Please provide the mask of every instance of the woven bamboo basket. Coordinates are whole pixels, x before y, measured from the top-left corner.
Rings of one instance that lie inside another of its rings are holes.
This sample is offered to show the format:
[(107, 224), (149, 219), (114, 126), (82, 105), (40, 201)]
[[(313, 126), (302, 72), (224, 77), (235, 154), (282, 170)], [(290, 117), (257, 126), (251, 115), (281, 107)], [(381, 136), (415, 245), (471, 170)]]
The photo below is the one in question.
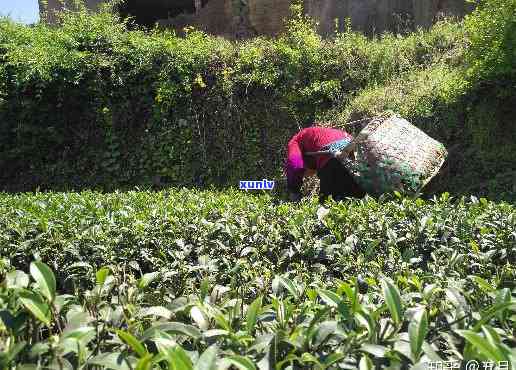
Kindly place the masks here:
[[(396, 116), (372, 118), (347, 147), (335, 155), (345, 166), (355, 178), (357, 182), (367, 193), (376, 195), (397, 190), (406, 193), (417, 193), (438, 173), (444, 162), (448, 153), (444, 146), (404, 119)], [(350, 159), (350, 152), (354, 152), (354, 159)]]

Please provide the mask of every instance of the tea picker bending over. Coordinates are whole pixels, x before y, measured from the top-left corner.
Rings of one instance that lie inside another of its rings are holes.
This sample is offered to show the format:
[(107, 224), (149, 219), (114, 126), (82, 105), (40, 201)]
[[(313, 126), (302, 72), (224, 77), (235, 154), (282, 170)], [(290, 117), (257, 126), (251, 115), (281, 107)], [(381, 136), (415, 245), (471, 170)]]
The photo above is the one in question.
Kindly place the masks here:
[(329, 154), (312, 156), (305, 153), (329, 150), (340, 150), (347, 146), (353, 138), (350, 134), (342, 130), (323, 127), (313, 126), (303, 129), (291, 138), (287, 147), (287, 156), (285, 167), (290, 200), (298, 202), (301, 198), (301, 189), (304, 176), (310, 176), (316, 172), (320, 182), (319, 202), (323, 203), (331, 195), (334, 200), (338, 201), (348, 197), (362, 198), (366, 193), (359, 187), (352, 176), (339, 160)]

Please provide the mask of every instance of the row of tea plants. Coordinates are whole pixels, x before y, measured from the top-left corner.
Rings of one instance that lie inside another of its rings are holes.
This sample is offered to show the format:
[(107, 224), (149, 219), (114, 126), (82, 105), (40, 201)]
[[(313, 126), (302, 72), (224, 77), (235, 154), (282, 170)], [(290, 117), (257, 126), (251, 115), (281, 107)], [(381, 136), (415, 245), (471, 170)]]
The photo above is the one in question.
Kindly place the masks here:
[(332, 203), (325, 210), (310, 198), (298, 205), (282, 203), (267, 195), (251, 196), (234, 191), (216, 192), (183, 190), (99, 194), (95, 192), (0, 195), (0, 368), (214, 369), (219, 368), (253, 369), (406, 368), (427, 369), (433, 363), (465, 364), (473, 360), (511, 367), (516, 361), (516, 210), (512, 204), (491, 202), (485, 199), (455, 199), (446, 194), (430, 200), (406, 198), (398, 194), (382, 198)]

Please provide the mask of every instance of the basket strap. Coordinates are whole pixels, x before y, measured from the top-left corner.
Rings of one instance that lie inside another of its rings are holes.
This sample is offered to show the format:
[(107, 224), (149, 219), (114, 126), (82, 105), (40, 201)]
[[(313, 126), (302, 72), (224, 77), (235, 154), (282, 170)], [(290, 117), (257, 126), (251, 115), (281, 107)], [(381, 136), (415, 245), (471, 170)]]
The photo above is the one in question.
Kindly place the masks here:
[(338, 159), (342, 159), (347, 158), (352, 151), (354, 151), (358, 143), (355, 138), (342, 150), (337, 152), (329, 151), (304, 152), (306, 153), (303, 154), (310, 156), (325, 155), (329, 155), (333, 157)]
[(329, 155), (333, 156), (334, 154), (334, 152), (327, 150), (329, 151), (322, 151), (310, 152), (306, 152), (303, 154), (310, 156), (325, 155)]

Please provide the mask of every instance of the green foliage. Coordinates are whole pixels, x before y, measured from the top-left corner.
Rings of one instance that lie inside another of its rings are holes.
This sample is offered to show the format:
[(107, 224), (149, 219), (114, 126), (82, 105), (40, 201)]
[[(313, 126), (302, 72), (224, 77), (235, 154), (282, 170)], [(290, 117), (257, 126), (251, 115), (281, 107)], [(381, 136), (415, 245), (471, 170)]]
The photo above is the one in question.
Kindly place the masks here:
[(285, 33), (274, 39), (260, 38), (232, 43), (191, 29), (183, 39), (167, 31), (126, 30), (125, 22), (105, 9), (97, 15), (81, 11), (61, 14), (59, 27), (27, 27), (0, 19), (0, 136), (0, 188), (9, 191), (94, 188), (104, 190), (154, 186), (231, 185), (242, 179), (280, 178), (285, 144), (289, 137), (301, 127), (319, 119), (333, 126), (391, 110), (406, 118), (453, 150), (441, 176), (427, 188), (429, 192), (475, 193), (502, 199), (514, 199), (516, 170), (514, 166), (516, 126), (510, 124), (515, 114), (514, 73), (514, 0), (486, 1), (463, 22), (441, 21), (426, 31), (421, 30), (404, 36), (387, 34), (370, 39), (348, 28), (331, 39), (322, 39), (315, 31), (316, 25), (295, 5)]
[(62, 14), (58, 28), (40, 24), (31, 28), (0, 19), (0, 136), (6, 139), (0, 142), (0, 187), (5, 190), (64, 189), (89, 187), (101, 189), (130, 188), (136, 185), (228, 185), (244, 178), (279, 177), (285, 143), (295, 131), (351, 99), (355, 93), (372, 84), (382, 84), (401, 73), (424, 67), (436, 60), (452, 61), (461, 48), (462, 32), (458, 24), (442, 23), (428, 32), (419, 31), (404, 38), (388, 35), (372, 40), (348, 30), (332, 40), (321, 39), (315, 31), (315, 25), (298, 12), (288, 21), (286, 33), (275, 39), (260, 38), (234, 43), (191, 30), (183, 39), (170, 32), (127, 30), (123, 21), (106, 11), (96, 14), (80, 12)]
[[(455, 45), (421, 68), (399, 70), (398, 75), (379, 84), (375, 81), (362, 89), (346, 104), (331, 111), (328, 115), (332, 125), (344, 126), (347, 121), (378, 115), (388, 110), (396, 112), (440, 141), (450, 150), (448, 160), (438, 177), (426, 188), (428, 192), (450, 191), (455, 194), (474, 194), (515, 201), (516, 197), (516, 169), (515, 165), (516, 147), (513, 138), (516, 134), (516, 126), (512, 123), (516, 114), (516, 102), (514, 65), (516, 4), (513, 0), (505, 1), (481, 1), (479, 8), (465, 19), (465, 32), (454, 29), (458, 24), (439, 23), (426, 36), (437, 46), (436, 36), (445, 45)], [(403, 39), (407, 45), (413, 36), (409, 35)], [(411, 55), (409, 61), (417, 59), (415, 55)], [(407, 50), (417, 50), (411, 45)]]
[(498, 94), (502, 91), (495, 86), (479, 89), (465, 76), (464, 69), (437, 62), (430, 67), (404, 74), (380, 86), (372, 85), (362, 90), (342, 109), (332, 113), (337, 126), (345, 127), (346, 121), (379, 115), (386, 111), (393, 111), (405, 118), (445, 145), (450, 152), (447, 162), (436, 179), (425, 190), (429, 192), (449, 191), (455, 194), (474, 194), (496, 199), (516, 200), (516, 169), (515, 165), (516, 147), (513, 138), (516, 134), (516, 126), (511, 123), (516, 113), (516, 95), (503, 97)]
[(433, 200), (411, 199), (399, 196), (329, 204), (328, 212), (316, 214), (316, 199), (304, 201), (300, 205), (277, 204), (268, 196), (254, 197), (235, 192), (199, 192), (177, 190), (166, 192), (72, 193), (0, 195), (0, 366), (7, 369), (35, 365), (51, 368), (212, 369), (301, 368), (305, 369), (425, 367), (429, 361), (516, 361), (514, 329), (516, 322), (516, 210), (513, 205), (475, 199), (451, 199), (447, 193)]
[(483, 0), (474, 12), (466, 18), (465, 25), (470, 45), (467, 56), (470, 77), (475, 81), (484, 82), (488, 81), (492, 83), (499, 79), (502, 85), (508, 82), (509, 87), (516, 79), (516, 0)]
[(403, 117), (416, 124), (434, 137), (438, 137), (442, 140), (449, 140), (450, 130), (459, 124), (456, 120), (448, 120), (444, 124), (438, 114), (440, 110), (445, 110), (452, 116), (451, 108), (458, 103), (468, 86), (460, 70), (451, 67), (445, 64), (437, 64), (428, 68), (415, 71), (401, 76), (384, 85), (378, 86), (369, 86), (361, 91), (340, 114), (339, 120), (343, 125), (347, 120), (357, 117), (370, 117), (378, 115), (385, 111), (395, 111)]
[[(429, 361), (516, 361), (514, 329), (516, 325), (516, 212), (514, 205), (481, 199), (451, 198), (447, 192), (430, 200), (404, 198), (399, 194), (331, 204), (329, 210), (318, 210), (315, 198), (296, 205), (277, 202), (271, 195), (253, 196), (235, 191), (205, 192), (172, 189), (161, 192), (0, 194), (0, 368), (5, 368), (230, 369), (424, 368)], [(348, 30), (327, 41), (317, 35), (314, 24), (295, 5), (285, 33), (276, 39), (259, 38), (235, 43), (191, 31), (182, 39), (169, 32), (127, 30), (123, 21), (106, 10), (94, 16), (83, 11), (62, 14), (59, 27), (27, 27), (0, 19), (0, 188), (15, 190), (36, 188), (129, 187), (138, 184), (231, 184), (242, 178), (278, 177), (285, 141), (300, 126), (320, 117), (338, 124), (393, 109), (451, 147), (453, 162), (446, 188), (455, 181), (471, 184), (488, 176), (490, 196), (514, 186), (513, 95), (507, 87), (514, 82), (514, 3), (487, 1), (467, 19), (465, 32), (460, 23), (440, 22), (430, 30), (402, 36), (386, 34), (372, 40)]]

